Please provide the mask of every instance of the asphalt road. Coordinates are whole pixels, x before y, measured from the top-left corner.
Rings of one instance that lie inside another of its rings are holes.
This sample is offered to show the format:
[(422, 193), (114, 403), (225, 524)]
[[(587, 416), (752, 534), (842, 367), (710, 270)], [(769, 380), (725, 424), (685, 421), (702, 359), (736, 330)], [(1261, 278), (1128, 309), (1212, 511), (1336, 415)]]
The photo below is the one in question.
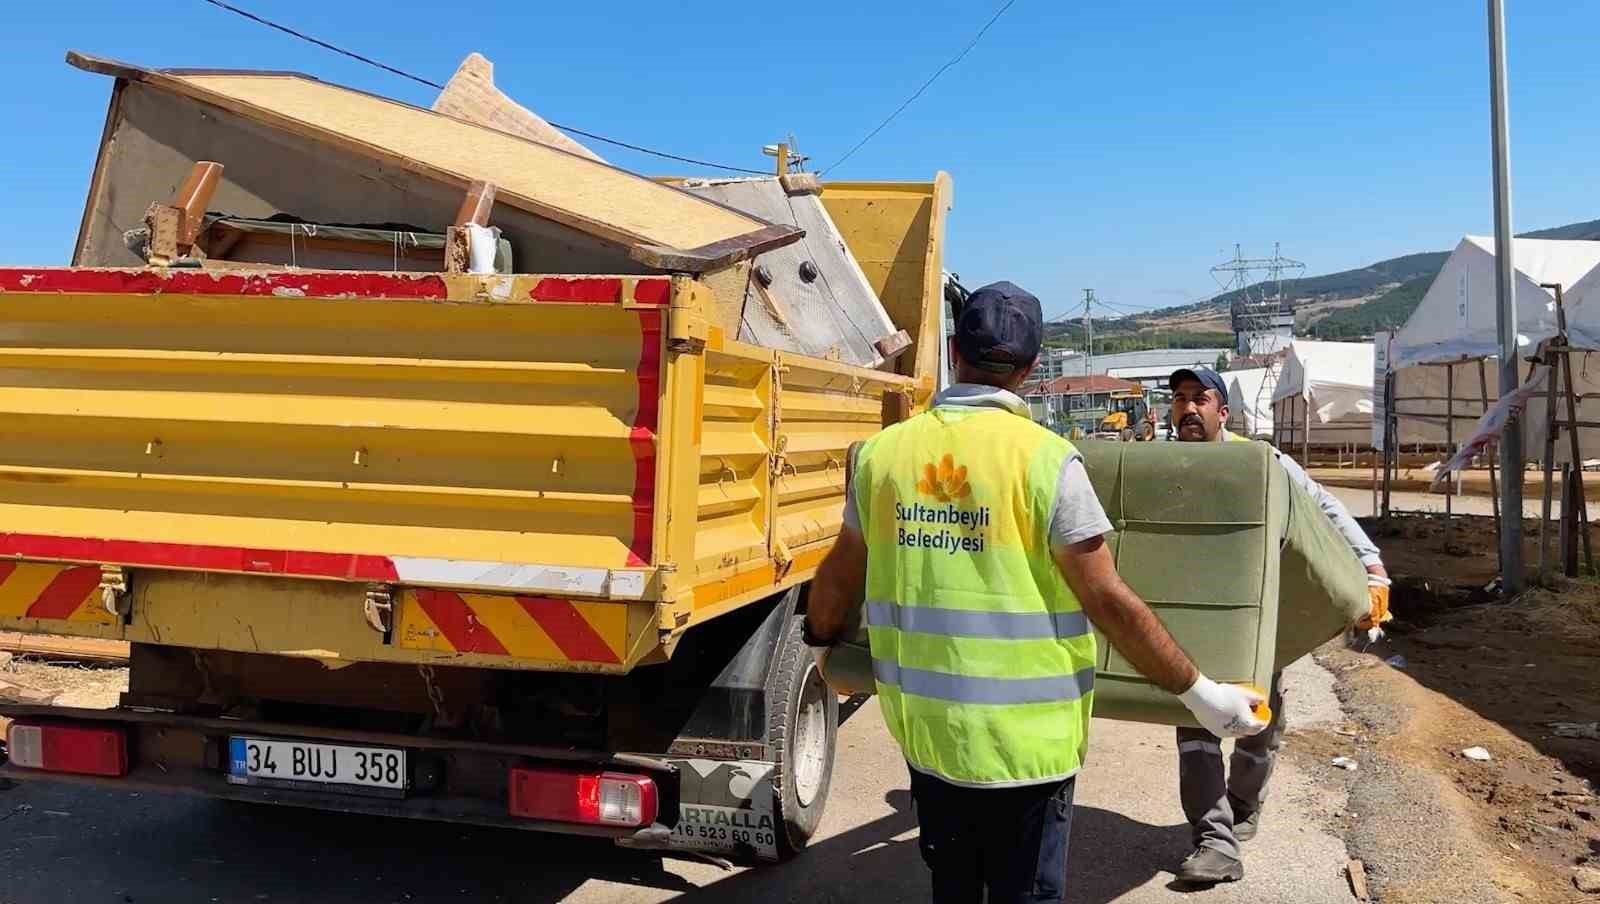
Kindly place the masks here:
[[(320, 902), (326, 904), (455, 901), (514, 902), (681, 902), (915, 902), (928, 900), (928, 876), (919, 856), (905, 770), (874, 706), (868, 704), (843, 726), (834, 786), (820, 837), (799, 860), (783, 866), (729, 870), (703, 861), (621, 850), (588, 840), (228, 804), (195, 798), (123, 793), (30, 783), (0, 791), (0, 903), (15, 904), (153, 902)], [(1174, 742), (1171, 729), (1096, 721), (1089, 767), (1080, 779), (1070, 862), (1074, 902), (1160, 902), (1194, 898), (1207, 904), (1350, 901), (1343, 879), (1344, 844), (1321, 828), (1323, 816), (1343, 806), (1342, 796), (1321, 788), (1287, 756), (1280, 762), (1261, 837), (1246, 847), (1246, 881), (1190, 896), (1168, 889), (1172, 869), (1188, 850), (1177, 799)], [(1328, 674), (1307, 659), (1292, 669), (1288, 704), (1292, 727), (1340, 717)]]

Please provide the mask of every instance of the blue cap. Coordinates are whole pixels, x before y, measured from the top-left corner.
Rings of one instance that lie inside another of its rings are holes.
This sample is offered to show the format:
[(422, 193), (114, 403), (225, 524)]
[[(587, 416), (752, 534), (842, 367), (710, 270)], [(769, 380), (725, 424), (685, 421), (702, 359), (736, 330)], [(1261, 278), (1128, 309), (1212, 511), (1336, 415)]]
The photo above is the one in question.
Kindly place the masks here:
[(1208, 367), (1201, 366), (1190, 368), (1181, 368), (1172, 372), (1168, 381), (1169, 390), (1176, 390), (1178, 384), (1185, 380), (1194, 380), (1199, 382), (1206, 388), (1218, 392), (1220, 404), (1227, 404), (1229, 397), (1227, 385), (1217, 372)]
[(1043, 326), (1042, 308), (1038, 298), (1008, 281), (1000, 281), (978, 288), (967, 298), (955, 328), (955, 341), (962, 360), (971, 366), (996, 373), (1004, 373), (1029, 366), (1037, 359), (1042, 342)]

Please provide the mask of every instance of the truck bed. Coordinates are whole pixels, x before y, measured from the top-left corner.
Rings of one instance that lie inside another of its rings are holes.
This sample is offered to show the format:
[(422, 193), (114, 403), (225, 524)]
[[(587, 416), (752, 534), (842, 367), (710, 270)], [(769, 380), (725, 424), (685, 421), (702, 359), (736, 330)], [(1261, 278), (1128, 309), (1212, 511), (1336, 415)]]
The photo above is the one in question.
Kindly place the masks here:
[(76, 634), (151, 643), (341, 660), (615, 672), (667, 657), (683, 629), (808, 578), (838, 529), (847, 445), (878, 429), (884, 393), (917, 391), (913, 379), (735, 342), (710, 324), (711, 290), (687, 277), (476, 275), (315, 271), (223, 272), (192, 269), (15, 268), (0, 270), (0, 414), (5, 425), (0, 468), (0, 629)]

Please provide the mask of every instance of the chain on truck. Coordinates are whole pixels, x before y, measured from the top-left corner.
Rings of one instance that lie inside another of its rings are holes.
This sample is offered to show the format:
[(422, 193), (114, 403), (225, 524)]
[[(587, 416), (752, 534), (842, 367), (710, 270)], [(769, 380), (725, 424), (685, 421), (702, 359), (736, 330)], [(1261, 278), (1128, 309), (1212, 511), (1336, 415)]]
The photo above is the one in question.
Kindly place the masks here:
[(798, 639), (805, 587), (839, 529), (849, 447), (929, 399), (941, 365), (944, 291), (940, 251), (950, 183), (821, 183), (805, 172), (727, 181), (650, 179), (480, 125), (289, 73), (153, 70), (70, 53), (76, 67), (112, 78), (112, 94), (71, 267), (0, 268), (0, 406), (8, 433), (0, 454), (0, 629), (129, 641), (130, 687), (111, 710), (7, 705), (7, 777), (210, 795), (233, 800), (600, 836), (634, 847), (684, 847), (778, 860), (804, 847), (828, 796), (840, 707)]

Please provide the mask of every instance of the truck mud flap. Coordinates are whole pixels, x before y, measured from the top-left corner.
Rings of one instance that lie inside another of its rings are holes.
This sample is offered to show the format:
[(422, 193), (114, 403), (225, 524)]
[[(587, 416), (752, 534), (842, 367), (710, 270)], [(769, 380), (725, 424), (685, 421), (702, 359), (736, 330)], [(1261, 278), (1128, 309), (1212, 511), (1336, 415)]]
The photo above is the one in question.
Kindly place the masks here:
[(755, 859), (773, 861), (779, 860), (777, 815), (775, 811), (774, 763), (747, 760), (735, 761), (696, 759), (670, 759), (680, 777), (679, 819), (670, 836), (670, 848), (728, 854), (743, 860)]

